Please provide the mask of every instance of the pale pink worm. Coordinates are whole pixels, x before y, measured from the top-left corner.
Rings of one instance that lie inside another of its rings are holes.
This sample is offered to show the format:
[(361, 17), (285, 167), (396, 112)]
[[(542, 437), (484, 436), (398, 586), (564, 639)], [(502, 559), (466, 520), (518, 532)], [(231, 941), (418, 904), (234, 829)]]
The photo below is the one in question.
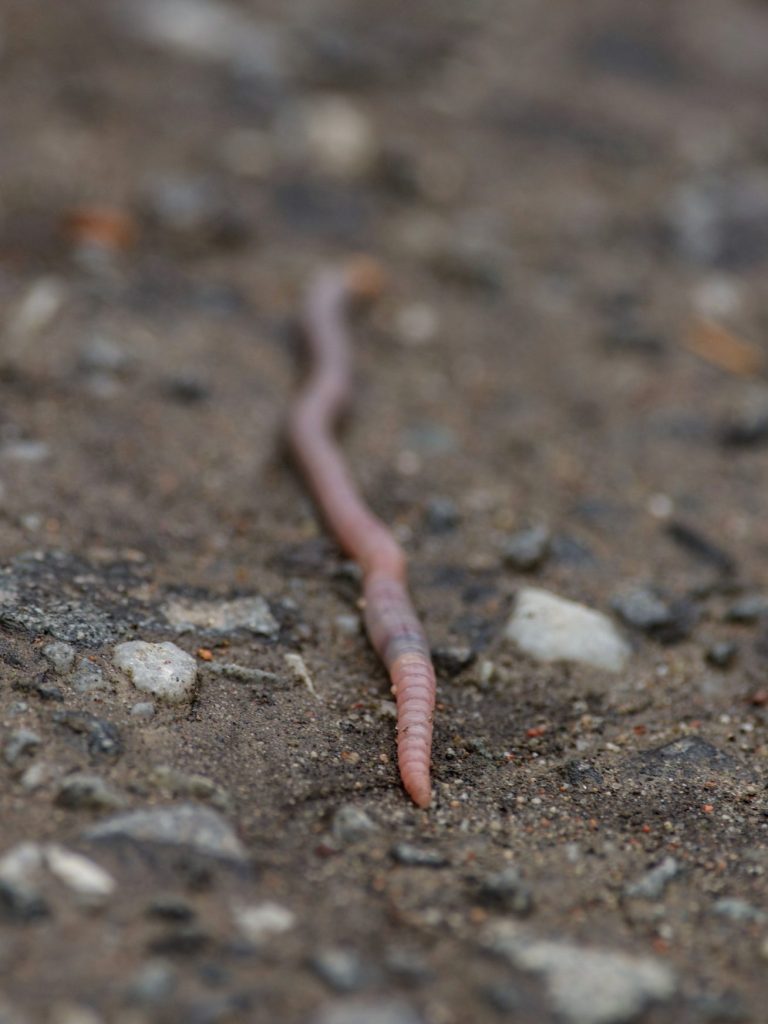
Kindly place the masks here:
[(351, 346), (345, 318), (348, 305), (356, 299), (372, 297), (379, 288), (381, 276), (376, 265), (362, 259), (348, 267), (322, 271), (311, 281), (304, 303), (303, 326), (310, 357), (308, 377), (290, 412), (288, 430), (292, 451), (330, 528), (346, 552), (360, 565), (363, 573), (364, 617), (369, 639), (388, 670), (397, 704), (397, 739), (399, 768), (404, 788), (419, 807), (427, 807), (431, 801), (430, 764), (435, 688), (435, 676), (425, 632), (414, 610), (407, 590), (405, 554), (389, 529), (368, 509), (353, 480), (332, 434), (334, 422), (350, 397), (351, 387)]

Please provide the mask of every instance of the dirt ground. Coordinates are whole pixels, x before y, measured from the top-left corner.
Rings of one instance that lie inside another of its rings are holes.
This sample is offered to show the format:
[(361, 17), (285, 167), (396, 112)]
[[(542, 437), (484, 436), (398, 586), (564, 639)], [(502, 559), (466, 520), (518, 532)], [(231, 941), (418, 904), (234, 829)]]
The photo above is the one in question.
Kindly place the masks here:
[[(221, 1), (4, 0), (0, 5), (0, 278), (0, 856), (0, 896), (0, 1022), (6, 1023), (458, 1024), (766, 1021), (767, 963), (768, 593), (768, 140), (768, 5), (758, 0), (549, 1), (377, 0)], [(378, 257), (389, 274), (388, 293), (356, 326), (358, 387), (342, 441), (365, 495), (407, 547), (413, 592), (438, 658), (433, 807), (419, 812), (402, 794), (395, 767), (393, 710), (384, 672), (359, 629), (357, 576), (325, 531), (283, 451), (282, 422), (299, 374), (298, 301), (313, 269), (362, 250)], [(537, 586), (609, 614), (633, 648), (623, 672), (532, 660), (503, 635), (520, 587)], [(129, 639), (175, 643), (196, 658), (199, 679), (188, 703), (152, 705), (111, 662), (115, 644)], [(88, 829), (119, 814), (181, 805), (210, 811), (213, 840), (94, 839)], [(261, 596), (262, 622), (176, 625), (170, 606)], [(55, 871), (57, 846), (82, 854), (115, 883), (87, 888), (88, 868)], [(549, 532), (535, 565), (523, 570), (511, 541), (532, 526)], [(18, 868), (19, 843), (32, 843), (31, 867)]]

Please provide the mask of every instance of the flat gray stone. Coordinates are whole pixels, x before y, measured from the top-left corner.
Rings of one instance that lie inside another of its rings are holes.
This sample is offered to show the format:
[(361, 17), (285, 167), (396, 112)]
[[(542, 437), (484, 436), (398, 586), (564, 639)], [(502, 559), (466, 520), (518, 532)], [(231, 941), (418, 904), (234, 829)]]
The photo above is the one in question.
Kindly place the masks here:
[(84, 835), (87, 840), (129, 839), (139, 842), (187, 847), (205, 855), (241, 862), (247, 861), (247, 853), (231, 825), (220, 814), (208, 807), (192, 803), (179, 803), (139, 810), (111, 817), (87, 829)]
[(42, 650), (42, 654), (50, 663), (54, 671), (58, 674), (65, 674), (73, 669), (76, 653), (76, 649), (70, 644), (60, 641), (54, 641), (45, 645)]
[(546, 662), (557, 661), (574, 662), (611, 672), (620, 672), (630, 657), (630, 648), (610, 619), (605, 615), (586, 606), (563, 598), (540, 588), (523, 588), (518, 594), (513, 613), (506, 627), (505, 636), (527, 654), (539, 661)]
[(163, 608), (163, 613), (168, 622), (182, 632), (198, 629), (214, 632), (229, 633), (242, 629), (260, 636), (273, 637), (279, 632), (279, 625), (273, 616), (266, 600), (260, 594), (228, 600), (220, 600), (193, 601), (178, 599), (168, 602)]

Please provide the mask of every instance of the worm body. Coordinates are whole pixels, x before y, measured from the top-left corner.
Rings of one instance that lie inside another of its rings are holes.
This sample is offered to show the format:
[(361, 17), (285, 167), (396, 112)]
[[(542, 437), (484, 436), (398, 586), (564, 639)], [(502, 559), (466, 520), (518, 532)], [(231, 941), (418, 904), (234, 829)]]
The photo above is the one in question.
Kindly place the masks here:
[(358, 491), (333, 436), (333, 426), (351, 391), (351, 347), (345, 317), (347, 305), (357, 298), (371, 297), (378, 289), (380, 276), (376, 267), (366, 261), (345, 268), (325, 270), (310, 283), (303, 311), (303, 325), (310, 357), (309, 375), (290, 412), (288, 430), (293, 453), (327, 522), (344, 550), (360, 565), (363, 573), (364, 617), (369, 639), (387, 668), (397, 704), (398, 760), (403, 786), (417, 805), (427, 807), (431, 799), (430, 760), (435, 689), (435, 676), (426, 635), (412, 605), (406, 585), (406, 556), (390, 530), (372, 513)]

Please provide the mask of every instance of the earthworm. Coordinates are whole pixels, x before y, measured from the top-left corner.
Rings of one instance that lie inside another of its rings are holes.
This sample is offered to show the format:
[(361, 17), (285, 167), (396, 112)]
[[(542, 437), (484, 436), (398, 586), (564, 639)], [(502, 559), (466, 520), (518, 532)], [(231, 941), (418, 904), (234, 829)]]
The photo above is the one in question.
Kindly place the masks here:
[(403, 786), (418, 807), (428, 807), (431, 798), (430, 763), (435, 687), (435, 676), (426, 635), (411, 602), (407, 587), (405, 554), (392, 533), (368, 507), (355, 484), (333, 436), (334, 423), (348, 401), (351, 390), (351, 348), (345, 313), (354, 300), (373, 298), (381, 286), (381, 272), (372, 260), (358, 260), (346, 267), (322, 269), (310, 282), (304, 302), (302, 322), (309, 356), (309, 374), (289, 413), (288, 432), (292, 452), (330, 529), (344, 550), (361, 566), (363, 576), (364, 618), (368, 637), (388, 670), (397, 705), (398, 763)]

